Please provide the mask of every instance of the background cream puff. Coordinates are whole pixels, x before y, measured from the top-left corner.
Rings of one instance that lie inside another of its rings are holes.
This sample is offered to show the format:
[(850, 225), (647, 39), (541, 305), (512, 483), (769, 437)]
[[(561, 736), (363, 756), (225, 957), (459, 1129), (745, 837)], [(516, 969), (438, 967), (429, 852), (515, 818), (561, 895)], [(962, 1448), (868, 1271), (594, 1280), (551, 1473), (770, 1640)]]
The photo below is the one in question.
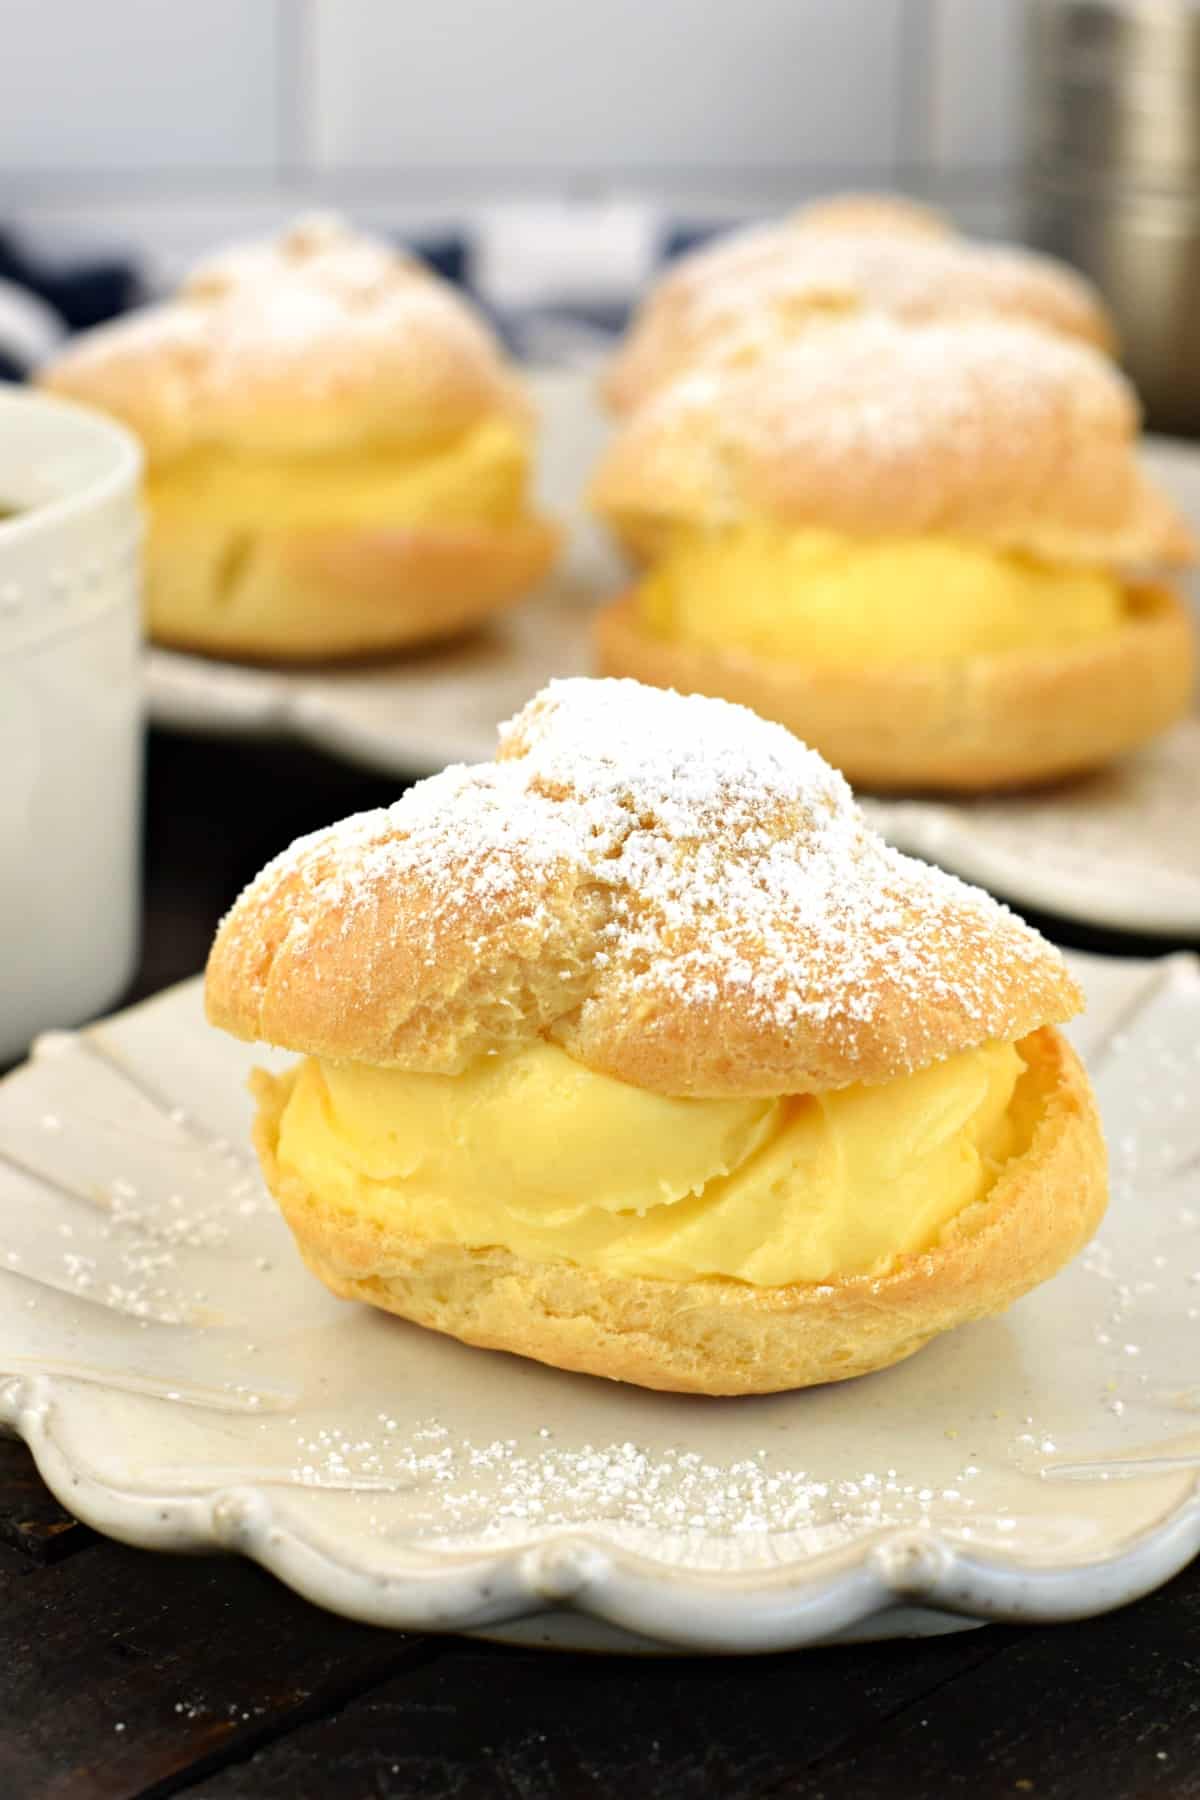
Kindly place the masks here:
[(803, 210), (796, 218), (735, 232), (678, 260), (647, 293), (602, 380), (601, 393), (610, 410), (626, 416), (677, 377), (701, 365), (743, 366), (772, 353), (830, 316), (876, 312), (911, 324), (987, 317), (1018, 321), (1110, 351), (1116, 346), (1112, 324), (1097, 291), (1078, 274), (1052, 259), (1024, 249), (973, 242), (936, 229), (936, 216), (900, 200), (846, 198)]
[(787, 224), (794, 230), (863, 234), (887, 234), (946, 239), (958, 235), (947, 214), (904, 195), (892, 193), (849, 192), (824, 197), (804, 204), (788, 215)]
[(502, 732), (497, 761), (423, 781), (387, 810), (358, 816), (299, 842), (262, 872), (222, 923), (207, 968), (208, 1016), (222, 1029), (296, 1050), (303, 1059), (282, 1077), (259, 1076), (256, 1143), (265, 1173), (310, 1268), (333, 1289), (467, 1341), (646, 1386), (716, 1394), (765, 1392), (857, 1375), (909, 1355), (939, 1331), (1000, 1309), (1061, 1266), (1093, 1231), (1105, 1205), (1104, 1151), (1087, 1078), (1054, 1024), (1078, 1010), (1080, 998), (1057, 952), (986, 895), (889, 848), (867, 828), (842, 778), (788, 733), (742, 709), (617, 682), (555, 682)]
[(531, 510), (527, 491), (535, 425), (530, 406), (491, 332), (449, 285), (412, 259), (329, 220), (312, 220), (265, 244), (237, 247), (198, 266), (174, 299), (77, 338), (42, 375), (45, 386), (117, 416), (139, 435), (147, 456), (147, 626), (157, 641), (224, 656), (300, 660), (377, 652), (449, 637), (518, 600), (544, 575), (556, 551), (557, 532)]
[(614, 441), (594, 477), (591, 501), (616, 534), (650, 562), (632, 592), (600, 613), (596, 638), (600, 672), (735, 699), (787, 725), (859, 783), (881, 789), (986, 789), (1049, 779), (1093, 767), (1161, 731), (1186, 709), (1193, 688), (1193, 632), (1184, 602), (1147, 572), (1192, 553), (1189, 532), (1136, 464), (1137, 409), (1132, 390), (1108, 360), (1086, 346), (998, 320), (911, 328), (877, 316), (828, 324), (748, 370), (703, 371), (677, 384), (639, 412)]

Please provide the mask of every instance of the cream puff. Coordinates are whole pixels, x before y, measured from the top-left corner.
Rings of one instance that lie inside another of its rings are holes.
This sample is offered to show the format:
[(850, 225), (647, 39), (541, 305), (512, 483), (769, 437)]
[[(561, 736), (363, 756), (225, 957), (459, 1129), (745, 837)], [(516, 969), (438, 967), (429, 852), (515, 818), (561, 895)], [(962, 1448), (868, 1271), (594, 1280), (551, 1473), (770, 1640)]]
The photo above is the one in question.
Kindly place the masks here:
[(1057, 1027), (1081, 1002), (1058, 952), (985, 894), (889, 848), (866, 825), (843, 778), (787, 732), (742, 708), (614, 681), (556, 681), (503, 730), (494, 763), (449, 769), (381, 809), (301, 839), (265, 869), (222, 922), (207, 967), (207, 1009), (215, 1026), (300, 1053), (288, 1073), (256, 1076), (258, 1156), (306, 1263), (332, 1290), (474, 1344), (648, 1387), (711, 1394), (768, 1392), (850, 1377), (897, 1362), (946, 1329), (1000, 1310), (1061, 1267), (1094, 1231), (1107, 1200), (1104, 1148), (1088, 1079)]
[(699, 371), (641, 410), (612, 443), (591, 485), (595, 509), (649, 563), (631, 592), (598, 615), (596, 639), (600, 672), (742, 702), (791, 728), (859, 784), (881, 790), (986, 790), (1049, 780), (1094, 767), (1160, 732), (1188, 708), (1193, 685), (1193, 636), (1187, 606), (1147, 570), (1191, 555), (1188, 530), (1137, 468), (1137, 404), (1125, 379), (1095, 350), (1030, 328), (993, 321), (909, 328), (873, 315), (828, 325), (748, 370)]
[(648, 293), (601, 381), (601, 395), (611, 411), (626, 416), (678, 376), (700, 366), (745, 366), (783, 347), (831, 317), (877, 312), (910, 324), (977, 318), (1013, 319), (1111, 352), (1115, 344), (1114, 328), (1098, 294), (1081, 276), (1051, 258), (1023, 249), (985, 244), (896, 224), (903, 203), (874, 202), (883, 215), (872, 220), (868, 201), (862, 228), (854, 229), (851, 200), (790, 219), (733, 233), (678, 260)]
[(805, 204), (791, 213), (786, 222), (791, 229), (827, 233), (884, 234), (945, 239), (957, 236), (951, 220), (940, 211), (902, 195), (887, 193), (852, 193), (827, 196)]
[(517, 601), (546, 574), (558, 536), (530, 507), (528, 491), (534, 428), (531, 407), (490, 330), (448, 284), (413, 260), (330, 219), (300, 223), (273, 242), (236, 248), (199, 265), (175, 298), (78, 337), (42, 374), (45, 386), (117, 416), (140, 436), (147, 458), (147, 627), (156, 641), (222, 656), (302, 661), (382, 652), (453, 636)]

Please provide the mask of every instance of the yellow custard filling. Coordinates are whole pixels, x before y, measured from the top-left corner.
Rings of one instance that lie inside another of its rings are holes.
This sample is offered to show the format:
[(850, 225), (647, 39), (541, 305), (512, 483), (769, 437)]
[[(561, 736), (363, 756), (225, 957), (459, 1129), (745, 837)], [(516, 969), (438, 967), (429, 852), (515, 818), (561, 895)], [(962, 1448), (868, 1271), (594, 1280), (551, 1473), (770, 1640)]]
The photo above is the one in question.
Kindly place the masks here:
[(481, 1059), (459, 1075), (443, 1076), (305, 1060), (287, 1076), (276, 1150), (280, 1169), (328, 1206), (403, 1235), (473, 1248), (502, 1247), (525, 1259), (564, 1259), (611, 1274), (686, 1279), (720, 1275), (770, 1287), (879, 1270), (899, 1255), (927, 1250), (954, 1216), (986, 1196), (1002, 1163), (1024, 1146), (1015, 1092), (1024, 1064), (1016, 1046), (997, 1042), (881, 1085), (771, 1100), (671, 1099), (588, 1070), (556, 1046), (541, 1042), (516, 1052)]
[(981, 654), (1074, 645), (1105, 636), (1120, 627), (1127, 606), (1120, 580), (1103, 571), (1046, 564), (967, 541), (937, 535), (861, 541), (818, 530), (791, 531), (758, 522), (714, 532), (682, 532), (638, 590), (642, 623), (654, 634), (714, 649), (741, 648), (763, 657), (822, 662), (831, 666), (884, 665), (905, 662), (950, 662)]
[(381, 449), (350, 454), (316, 454), (290, 458), (240, 457), (227, 451), (198, 451), (150, 474), (146, 486), (147, 504), (160, 517), (257, 529), (337, 525), (398, 525), (512, 522), (523, 513), (529, 468), (529, 451), (522, 437), (508, 424), (491, 420), (463, 437), (422, 454)]

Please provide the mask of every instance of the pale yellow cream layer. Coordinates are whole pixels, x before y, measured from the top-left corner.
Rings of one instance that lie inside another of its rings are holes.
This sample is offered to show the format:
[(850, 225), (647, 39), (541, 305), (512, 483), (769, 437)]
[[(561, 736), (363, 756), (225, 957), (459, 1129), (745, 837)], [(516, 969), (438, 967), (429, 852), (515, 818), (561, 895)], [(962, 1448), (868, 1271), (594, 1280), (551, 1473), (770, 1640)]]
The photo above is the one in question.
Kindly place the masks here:
[(883, 1085), (775, 1100), (729, 1101), (664, 1098), (590, 1071), (552, 1045), (541, 1042), (519, 1052), (480, 1060), (459, 1076), (443, 1076), (304, 1061), (293, 1072), (277, 1141), (279, 1164), (326, 1204), (408, 1236), (478, 1248), (501, 1246), (526, 1259), (564, 1259), (609, 1273), (682, 1279), (721, 1275), (769, 1287), (878, 1270), (897, 1256), (930, 1248), (947, 1222), (987, 1193), (1001, 1164), (1020, 1147), (1013, 1099), (1024, 1062), (1011, 1044), (992, 1044)]
[(847, 666), (953, 661), (1012, 650), (1062, 647), (1102, 637), (1120, 627), (1126, 609), (1122, 585), (1103, 571), (1047, 565), (966, 541), (934, 536), (859, 541), (818, 530), (790, 531), (760, 523), (715, 532), (684, 532), (639, 588), (642, 620), (652, 633), (714, 649), (740, 648), (764, 657)]
[(241, 457), (222, 451), (197, 452), (150, 475), (146, 487), (147, 503), (160, 515), (259, 529), (333, 525), (507, 523), (521, 515), (529, 470), (529, 448), (509, 425), (495, 421), (425, 455), (382, 450), (288, 458)]

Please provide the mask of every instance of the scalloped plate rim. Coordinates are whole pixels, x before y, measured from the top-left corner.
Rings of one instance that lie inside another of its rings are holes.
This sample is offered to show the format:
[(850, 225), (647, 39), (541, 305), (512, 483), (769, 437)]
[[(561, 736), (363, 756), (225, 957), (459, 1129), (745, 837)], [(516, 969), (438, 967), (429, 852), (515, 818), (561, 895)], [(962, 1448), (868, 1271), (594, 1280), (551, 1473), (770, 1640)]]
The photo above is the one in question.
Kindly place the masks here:
[[(1033, 1623), (1084, 1617), (1128, 1603), (1162, 1584), (1200, 1553), (1200, 1476), (1162, 1514), (1103, 1552), (1067, 1561), (1034, 1563), (964, 1547), (932, 1527), (892, 1526), (813, 1556), (746, 1573), (682, 1568), (578, 1525), (547, 1527), (519, 1546), (426, 1548), (433, 1573), (385, 1575), (364, 1560), (336, 1552), (281, 1516), (269, 1482), (186, 1492), (135, 1493), (87, 1471), (72, 1454), (62, 1403), (85, 1383), (77, 1378), (15, 1372), (0, 1376), (0, 1419), (28, 1442), (44, 1480), (63, 1504), (103, 1534), (149, 1548), (240, 1551), (317, 1604), (352, 1617), (398, 1629), (503, 1634), (503, 1628), (565, 1611), (631, 1636), (631, 1647), (660, 1650), (756, 1652), (808, 1646), (851, 1637), (913, 1635), (1007, 1619)], [(1200, 958), (1179, 952), (1173, 957), (1107, 965), (1114, 985), (1139, 975), (1141, 1004), (1163, 989), (1147, 975), (1184, 976), (1190, 985), (1200, 982)], [(67, 1038), (99, 1038), (136, 1005)], [(197, 977), (138, 1004), (144, 1007), (196, 988)], [(896, 1621), (923, 1616), (923, 1622), (904, 1630)]]
[(1130, 1603), (1162, 1585), (1200, 1553), (1200, 1477), (1182, 1502), (1114, 1554), (1071, 1564), (1028, 1566), (1012, 1559), (968, 1553), (932, 1529), (888, 1527), (872, 1538), (753, 1576), (677, 1569), (576, 1527), (553, 1527), (533, 1545), (454, 1553), (429, 1575), (383, 1576), (319, 1546), (310, 1536), (275, 1519), (269, 1495), (251, 1485), (206, 1494), (136, 1495), (74, 1469), (52, 1430), (56, 1382), (48, 1376), (7, 1377), (0, 1418), (28, 1444), (43, 1480), (63, 1505), (99, 1533), (144, 1548), (190, 1551), (236, 1550), (318, 1606), (365, 1623), (412, 1632), (481, 1632), (563, 1606), (672, 1651), (762, 1653), (824, 1644), (901, 1606), (926, 1608), (966, 1627), (991, 1622), (1051, 1623), (1084, 1618)]

